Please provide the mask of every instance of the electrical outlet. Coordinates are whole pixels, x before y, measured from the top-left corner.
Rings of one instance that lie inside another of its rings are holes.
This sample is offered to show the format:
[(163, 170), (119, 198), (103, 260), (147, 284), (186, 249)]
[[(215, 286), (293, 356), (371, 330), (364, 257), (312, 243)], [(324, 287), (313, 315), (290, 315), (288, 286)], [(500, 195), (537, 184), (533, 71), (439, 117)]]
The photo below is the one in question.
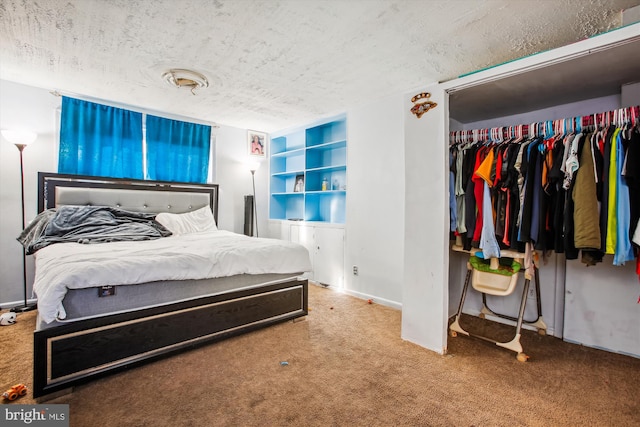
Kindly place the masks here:
[(535, 287), (531, 286), (528, 290), (528, 299), (536, 299), (536, 292)]
[(358, 268), (355, 264), (353, 267), (353, 275), (358, 275)]

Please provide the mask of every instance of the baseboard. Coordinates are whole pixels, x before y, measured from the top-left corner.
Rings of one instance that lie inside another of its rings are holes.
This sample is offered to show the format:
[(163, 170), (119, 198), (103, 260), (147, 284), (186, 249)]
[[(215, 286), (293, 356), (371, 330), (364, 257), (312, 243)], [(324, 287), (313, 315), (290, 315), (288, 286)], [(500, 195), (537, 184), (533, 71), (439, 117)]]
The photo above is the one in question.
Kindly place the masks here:
[(367, 294), (347, 289), (339, 289), (339, 291), (363, 300), (370, 300), (374, 303), (386, 306), (398, 310), (402, 311), (402, 304), (398, 302)]
[(68, 395), (72, 393), (73, 393), (74, 388), (73, 387), (69, 387), (46, 395), (35, 398), (35, 401), (40, 404), (48, 402), (62, 396)]
[[(18, 306), (24, 305), (24, 300), (17, 300), (19, 301), (14, 301), (0, 302), (0, 309), (3, 310), (7, 310), (12, 308)], [(27, 300), (27, 304), (35, 304), (37, 303), (37, 299), (33, 298)]]

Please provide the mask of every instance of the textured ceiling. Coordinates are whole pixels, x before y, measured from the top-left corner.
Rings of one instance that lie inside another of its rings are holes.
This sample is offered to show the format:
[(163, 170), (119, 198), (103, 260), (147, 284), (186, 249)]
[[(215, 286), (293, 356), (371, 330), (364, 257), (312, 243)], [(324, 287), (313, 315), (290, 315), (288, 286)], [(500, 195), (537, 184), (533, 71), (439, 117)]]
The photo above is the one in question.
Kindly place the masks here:
[[(427, 83), (446, 80), (468, 72), (578, 41), (621, 25), (621, 10), (640, 4), (640, 0), (463, 0), (451, 1), (367, 0), (320, 1), (128, 0), (0, 0), (0, 78), (75, 95), (237, 127), (271, 132), (342, 112), (348, 107), (361, 105), (387, 95), (406, 92)], [(211, 86), (194, 94), (168, 86), (160, 76), (170, 68), (190, 68), (207, 76)]]

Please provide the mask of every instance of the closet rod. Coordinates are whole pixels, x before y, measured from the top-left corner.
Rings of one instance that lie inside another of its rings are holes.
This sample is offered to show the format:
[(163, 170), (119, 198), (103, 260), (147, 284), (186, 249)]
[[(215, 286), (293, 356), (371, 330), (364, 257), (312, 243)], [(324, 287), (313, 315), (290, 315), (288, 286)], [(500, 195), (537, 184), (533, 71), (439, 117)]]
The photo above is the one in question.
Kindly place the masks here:
[(628, 124), (635, 126), (640, 124), (640, 106), (634, 106), (594, 114), (527, 124), (512, 126), (470, 130), (454, 131), (450, 132), (450, 144), (465, 142), (478, 141), (490, 139), (495, 141), (518, 137), (549, 136), (554, 134), (578, 131), (587, 127), (601, 128), (613, 124), (617, 126)]

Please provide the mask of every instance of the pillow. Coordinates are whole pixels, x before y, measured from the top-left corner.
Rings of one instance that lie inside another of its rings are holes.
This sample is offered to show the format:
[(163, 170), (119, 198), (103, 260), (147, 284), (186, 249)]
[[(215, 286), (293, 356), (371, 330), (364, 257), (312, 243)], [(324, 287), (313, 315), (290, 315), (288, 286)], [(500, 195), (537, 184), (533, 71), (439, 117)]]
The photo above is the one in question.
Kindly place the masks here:
[(170, 231), (175, 235), (180, 235), (206, 231), (218, 230), (211, 209), (207, 206), (191, 212), (181, 214), (163, 213), (158, 214), (155, 218), (157, 222), (158, 222)]

